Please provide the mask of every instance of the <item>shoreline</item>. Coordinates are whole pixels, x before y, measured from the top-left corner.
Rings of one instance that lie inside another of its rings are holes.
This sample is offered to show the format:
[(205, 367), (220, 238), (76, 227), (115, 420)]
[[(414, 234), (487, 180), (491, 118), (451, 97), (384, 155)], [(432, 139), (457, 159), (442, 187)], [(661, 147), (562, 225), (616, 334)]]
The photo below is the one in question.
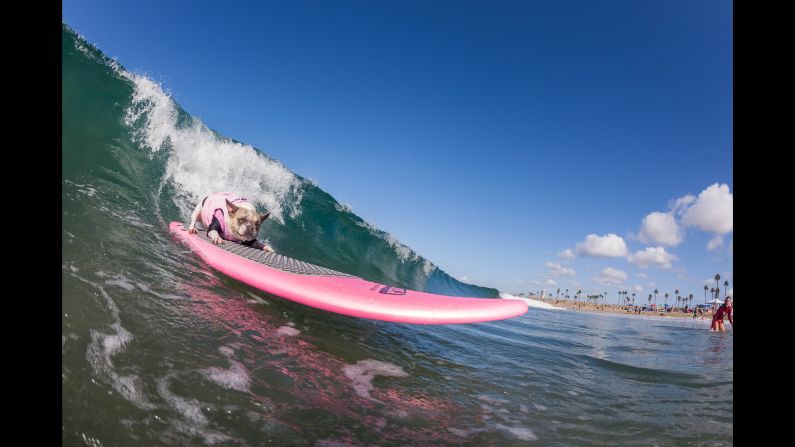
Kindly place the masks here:
[[(587, 312), (614, 314), (629, 316), (634, 316), (687, 319), (693, 320), (692, 316), (692, 312), (686, 313), (679, 310), (670, 312), (652, 311), (646, 311), (642, 313), (636, 313), (633, 311), (627, 311), (625, 305), (611, 304), (596, 304), (585, 302), (575, 302), (571, 300), (566, 300), (532, 297), (531, 299), (545, 303), (556, 307)], [(712, 311), (706, 311), (703, 315), (699, 315), (695, 320), (700, 320), (711, 321), (712, 317)]]

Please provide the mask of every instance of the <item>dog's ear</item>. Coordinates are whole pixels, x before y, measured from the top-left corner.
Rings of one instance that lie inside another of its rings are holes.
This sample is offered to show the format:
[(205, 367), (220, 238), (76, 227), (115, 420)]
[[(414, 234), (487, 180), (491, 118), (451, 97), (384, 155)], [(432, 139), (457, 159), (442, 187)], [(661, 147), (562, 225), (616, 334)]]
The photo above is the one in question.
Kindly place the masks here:
[(229, 216), (233, 216), (237, 210), (239, 208), (236, 206), (227, 199), (225, 199), (228, 212)]
[(270, 213), (271, 212), (266, 212), (268, 213), (260, 214), (260, 222), (263, 222), (269, 217)]

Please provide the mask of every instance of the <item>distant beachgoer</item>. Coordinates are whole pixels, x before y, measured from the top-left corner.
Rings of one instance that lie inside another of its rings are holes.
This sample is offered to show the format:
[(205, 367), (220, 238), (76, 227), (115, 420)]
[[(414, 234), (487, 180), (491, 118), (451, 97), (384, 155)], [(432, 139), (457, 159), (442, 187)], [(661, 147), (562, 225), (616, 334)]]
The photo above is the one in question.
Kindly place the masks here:
[(720, 306), (716, 312), (713, 318), (710, 331), (726, 331), (723, 320), (727, 316), (733, 328), (733, 311), (732, 298), (729, 296), (727, 296), (723, 305)]

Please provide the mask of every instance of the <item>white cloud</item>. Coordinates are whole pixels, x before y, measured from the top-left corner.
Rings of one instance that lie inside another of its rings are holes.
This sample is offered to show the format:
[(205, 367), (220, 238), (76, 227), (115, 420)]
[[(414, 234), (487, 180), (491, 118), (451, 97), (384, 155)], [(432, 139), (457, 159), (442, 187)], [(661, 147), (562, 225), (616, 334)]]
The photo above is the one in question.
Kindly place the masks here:
[(636, 274), (636, 278), (637, 277), (641, 279), (648, 279), (648, 275), (646, 273), (640, 272)]
[(638, 237), (641, 242), (661, 244), (668, 246), (678, 246), (684, 239), (684, 233), (672, 214), (659, 212), (652, 212), (643, 219)]
[(572, 250), (570, 249), (566, 249), (557, 253), (557, 255), (560, 259), (567, 260), (571, 260), (575, 258), (575, 256)]
[(689, 194), (669, 202), (669, 206), (672, 212), (681, 217), (682, 214), (686, 211), (688, 206), (695, 200), (695, 196)]
[(639, 285), (636, 284), (633, 288), (634, 291), (638, 293), (639, 293), (643, 291), (643, 287)]
[(553, 279), (549, 278), (545, 281), (545, 285), (553, 286), (557, 286), (557, 284)]
[(627, 255), (627, 248), (623, 239), (615, 234), (611, 233), (605, 236), (599, 236), (595, 234), (590, 234), (586, 236), (585, 240), (576, 244), (577, 254), (596, 257), (622, 257)]
[(614, 285), (618, 285), (623, 283), (627, 281), (628, 277), (627, 273), (608, 267), (601, 271), (598, 275), (593, 278), (592, 281), (598, 284), (606, 286)]
[(715, 183), (702, 191), (692, 205), (687, 208), (682, 217), (682, 224), (685, 226), (693, 226), (705, 231), (720, 234), (725, 234), (733, 230), (733, 195), (729, 190), (729, 185)]
[(560, 275), (567, 275), (574, 276), (576, 271), (570, 268), (566, 268), (558, 264), (550, 262), (546, 262), (545, 265), (550, 271), (550, 274), (557, 276)]
[(666, 252), (663, 247), (648, 247), (643, 250), (635, 252), (627, 257), (627, 261), (635, 264), (642, 268), (647, 268), (652, 265), (658, 266), (667, 269), (672, 267), (671, 263), (678, 259), (675, 255)]
[(708, 242), (707, 247), (708, 250), (711, 251), (723, 245), (723, 235), (719, 234), (720, 235), (717, 235), (712, 239)]

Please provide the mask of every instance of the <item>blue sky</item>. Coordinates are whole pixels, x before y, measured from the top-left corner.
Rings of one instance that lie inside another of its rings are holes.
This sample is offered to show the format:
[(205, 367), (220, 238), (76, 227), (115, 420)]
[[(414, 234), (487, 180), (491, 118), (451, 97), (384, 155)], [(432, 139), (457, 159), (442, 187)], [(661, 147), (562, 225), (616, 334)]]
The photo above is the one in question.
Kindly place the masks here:
[[(112, 2), (63, 0), (63, 20), (123, 66), (161, 82), (183, 108), (220, 133), (255, 146), (316, 183), (363, 218), (389, 233), (457, 278), (511, 292), (563, 288), (608, 292), (612, 300), (620, 287), (647, 297), (650, 289), (687, 291), (703, 299), (703, 281), (719, 273), (732, 282), (733, 131), (732, 114), (732, 3), (724, 1), (545, 1), (253, 2), (241, 5), (212, 2)], [(672, 201), (690, 196), (695, 199), (672, 211)], [(643, 220), (653, 211), (670, 215), (649, 220), (644, 232)], [(576, 257), (564, 260), (557, 254), (569, 248)], [(591, 246), (582, 245), (590, 233), (598, 237)], [(610, 233), (623, 240), (625, 251), (619, 248)]]

